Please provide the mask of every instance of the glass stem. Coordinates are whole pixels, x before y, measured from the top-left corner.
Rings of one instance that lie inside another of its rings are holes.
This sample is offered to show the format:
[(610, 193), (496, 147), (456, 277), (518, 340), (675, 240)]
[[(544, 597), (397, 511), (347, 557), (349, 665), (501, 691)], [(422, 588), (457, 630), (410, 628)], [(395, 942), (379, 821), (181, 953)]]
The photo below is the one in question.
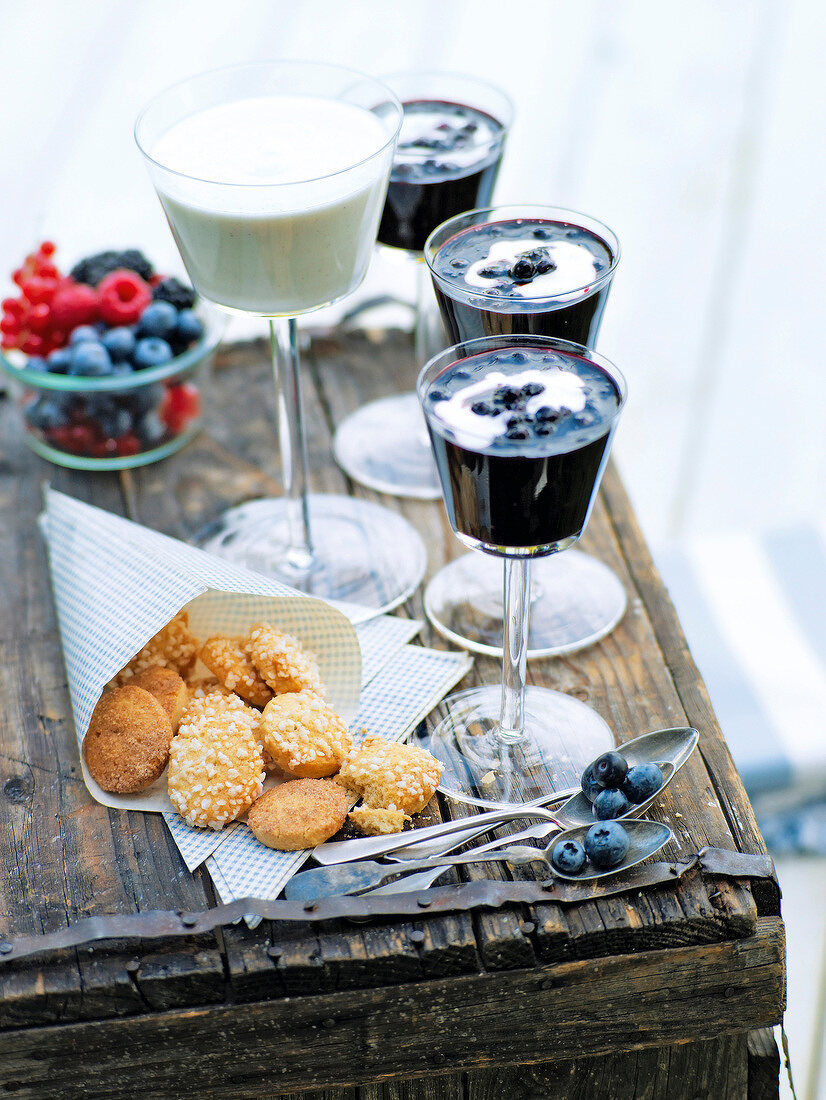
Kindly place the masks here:
[(297, 322), (295, 318), (274, 318), (269, 321), (272, 362), (276, 393), (279, 443), (282, 465), (282, 477), (288, 524), (288, 543), (285, 562), (296, 574), (307, 574), (313, 562), (313, 551), (310, 528), (308, 498), (308, 466), (305, 427), (302, 408)]
[(524, 736), (524, 706), (527, 650), (530, 609), (530, 558), (509, 557), (504, 560), (504, 621), (502, 691), (500, 717), (497, 733), (499, 741), (511, 744), (519, 742)]
[(442, 325), (429, 268), (421, 255), (416, 255), (417, 294), (415, 327), (414, 332), (414, 346), (417, 366), (420, 368), (435, 355), (446, 347)]

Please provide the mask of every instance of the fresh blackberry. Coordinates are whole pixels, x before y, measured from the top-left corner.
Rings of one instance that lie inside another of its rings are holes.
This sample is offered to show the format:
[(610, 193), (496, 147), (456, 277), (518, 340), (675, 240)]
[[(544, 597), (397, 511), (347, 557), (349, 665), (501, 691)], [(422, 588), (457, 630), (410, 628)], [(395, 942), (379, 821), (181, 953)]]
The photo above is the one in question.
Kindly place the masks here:
[(173, 277), (167, 277), (160, 282), (153, 289), (153, 299), (168, 302), (175, 306), (177, 310), (190, 309), (194, 303), (196, 296), (194, 290)]
[(122, 269), (132, 270), (146, 281), (155, 273), (152, 265), (138, 249), (128, 249), (121, 251), (111, 250), (95, 254), (79, 261), (70, 271), (70, 276), (77, 282), (95, 286), (106, 276), (115, 270)]

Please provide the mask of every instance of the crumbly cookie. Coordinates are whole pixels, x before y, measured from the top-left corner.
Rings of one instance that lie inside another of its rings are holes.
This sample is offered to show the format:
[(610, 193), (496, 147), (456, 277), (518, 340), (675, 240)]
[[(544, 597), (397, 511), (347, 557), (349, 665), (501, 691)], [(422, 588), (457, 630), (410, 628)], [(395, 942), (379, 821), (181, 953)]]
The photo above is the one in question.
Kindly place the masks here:
[(177, 731), (184, 708), (189, 700), (189, 691), (184, 681), (175, 670), (158, 666), (151, 666), (132, 677), (130, 684), (140, 687), (149, 692), (161, 705), (169, 717), (173, 729), (173, 733)]
[(89, 772), (103, 790), (121, 794), (130, 794), (144, 790), (159, 778), (167, 764), (173, 731), (167, 712), (158, 700), (144, 688), (133, 685), (125, 685), (104, 694), (96, 705), (83, 741), (83, 752)]
[(438, 784), (443, 767), (432, 755), (419, 747), (388, 741), (377, 735), (369, 735), (358, 748), (349, 753), (336, 777), (338, 782), (359, 794), (369, 807), (400, 810), (407, 814), (419, 813), (431, 798)]
[(363, 835), (372, 836), (390, 834), (403, 831), (406, 822), (412, 821), (410, 817), (402, 811), (368, 806), (362, 806), (349, 812), (348, 819)]
[(259, 623), (251, 627), (248, 650), (252, 663), (263, 679), (275, 694), (311, 691), (324, 698), (324, 690), (316, 658), (304, 650), (296, 638), (268, 624)]
[(181, 611), (151, 639), (145, 645), (116, 676), (117, 684), (127, 684), (135, 674), (153, 666), (158, 666), (172, 668), (185, 678), (191, 670), (195, 662), (199, 645), (198, 639), (189, 629), (187, 611)]
[(273, 697), (273, 690), (262, 677), (252, 663), (249, 654), (249, 643), (247, 639), (218, 635), (207, 639), (200, 651), (199, 656), (204, 665), (213, 673), (222, 684), (254, 706), (263, 707)]
[(261, 737), (264, 747), (278, 767), (289, 774), (300, 778), (321, 778), (335, 773), (352, 747), (352, 738), (344, 724), (331, 708), (315, 695), (307, 692), (278, 694), (268, 703), (261, 715)]
[(264, 771), (260, 745), (253, 725), (258, 716), (238, 698), (215, 694), (190, 703), (184, 714), (178, 733), (170, 748), (168, 787), (173, 806), (190, 825), (219, 829), (245, 812), (260, 796), (263, 789)]
[(343, 825), (347, 816), (348, 802), (345, 792), (336, 784), (321, 779), (297, 779), (288, 781), (267, 791), (255, 802), (248, 814), (247, 823), (257, 839), (269, 847), (286, 851), (298, 850), (314, 847), (333, 836)]

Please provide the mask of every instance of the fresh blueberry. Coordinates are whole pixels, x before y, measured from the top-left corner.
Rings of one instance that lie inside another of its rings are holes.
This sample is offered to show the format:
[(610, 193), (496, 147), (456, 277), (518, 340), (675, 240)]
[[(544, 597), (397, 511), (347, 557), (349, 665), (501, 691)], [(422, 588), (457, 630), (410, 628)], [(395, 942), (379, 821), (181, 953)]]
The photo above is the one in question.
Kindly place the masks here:
[(544, 421), (550, 423), (557, 421), (560, 417), (559, 413), (554, 409), (548, 406), (543, 406), (535, 411), (534, 416), (537, 421)]
[(150, 410), (143, 415), (135, 427), (136, 433), (141, 442), (147, 445), (157, 445), (167, 432), (167, 427), (160, 418), (156, 410)]
[(153, 302), (146, 307), (139, 319), (137, 329), (139, 337), (158, 337), (167, 339), (175, 332), (179, 317), (178, 312), (172, 303), (160, 300)]
[(626, 855), (629, 845), (629, 838), (625, 829), (616, 821), (602, 821), (591, 826), (587, 831), (584, 842), (585, 852), (593, 864), (600, 869), (607, 869), (618, 865)]
[(108, 351), (113, 362), (120, 362), (129, 360), (134, 352), (136, 345), (136, 337), (130, 328), (123, 326), (108, 329), (101, 337), (101, 342)]
[(605, 789), (598, 794), (593, 803), (594, 816), (599, 820), (616, 819), (629, 811), (630, 807), (630, 802), (622, 791), (614, 789)]
[(499, 386), (494, 392), (492, 396), (493, 403), (501, 408), (512, 409), (517, 407), (521, 404), (522, 396), (521, 390), (510, 386)]
[(96, 333), (95, 341), (90, 340), (75, 344), (72, 349), (72, 356), (68, 374), (74, 376), (104, 377), (111, 374), (112, 363), (108, 351), (98, 340)]
[(595, 780), (593, 774), (593, 762), (584, 771), (581, 778), (581, 789), (587, 799), (592, 803), (597, 795), (604, 789), (602, 785)]
[(507, 429), (508, 430), (504, 433), (506, 438), (512, 440), (527, 440), (530, 436), (530, 432), (528, 428), (520, 425), (516, 425)]
[(622, 791), (631, 803), (638, 804), (643, 802), (654, 795), (661, 787), (663, 783), (663, 774), (661, 768), (653, 763), (645, 763), (633, 767), (629, 769), (622, 785)]
[(536, 266), (536, 273), (539, 275), (545, 274), (556, 269), (557, 264), (548, 258), (544, 258), (539, 260)]
[(131, 429), (133, 424), (132, 417), (128, 410), (121, 408), (114, 408), (111, 412), (95, 417), (102, 433), (106, 438), (117, 439)]
[(140, 370), (159, 366), (170, 361), (173, 357), (172, 349), (167, 341), (158, 337), (146, 337), (138, 340), (132, 357), (132, 361), (135, 368)]
[(429, 390), (428, 398), (433, 402), (437, 402), (447, 400), (447, 396), (444, 391), (437, 388)]
[(69, 414), (60, 397), (43, 394), (24, 407), (25, 418), (30, 425), (40, 430), (47, 430), (64, 426), (68, 423)]
[(515, 262), (511, 270), (512, 278), (519, 282), (526, 282), (533, 278), (535, 271), (535, 266), (531, 261), (524, 257)]
[(594, 777), (603, 787), (616, 789), (621, 787), (628, 770), (627, 763), (624, 757), (616, 751), (608, 751), (592, 763)]
[(498, 410), (485, 401), (478, 401), (471, 405), (471, 411), (475, 414), (481, 416), (494, 416), (498, 414)]
[(204, 332), (204, 325), (200, 318), (191, 310), (183, 310), (178, 314), (175, 332), (176, 338), (187, 345), (193, 343), (201, 338)]
[(91, 341), (96, 343), (100, 341), (100, 334), (94, 326), (90, 325), (85, 325), (75, 328), (72, 332), (69, 339), (70, 345), (76, 345), (84, 342)]
[(111, 372), (112, 376), (120, 376), (129, 375), (134, 373), (134, 367), (130, 361), (121, 361), (113, 363)]
[(25, 366), (27, 370), (40, 373), (45, 373), (49, 372), (49, 364), (45, 358), (37, 356), (31, 356), (27, 361)]
[(67, 347), (56, 349), (49, 354), (48, 358), (49, 372), (59, 374), (67, 374), (72, 360), (72, 349)]
[(522, 386), (522, 395), (528, 398), (539, 395), (544, 392), (545, 386), (537, 382), (529, 382)]
[(567, 874), (577, 874), (584, 868), (586, 860), (586, 854), (582, 844), (572, 838), (560, 842), (554, 847), (551, 858), (553, 865), (560, 871)]

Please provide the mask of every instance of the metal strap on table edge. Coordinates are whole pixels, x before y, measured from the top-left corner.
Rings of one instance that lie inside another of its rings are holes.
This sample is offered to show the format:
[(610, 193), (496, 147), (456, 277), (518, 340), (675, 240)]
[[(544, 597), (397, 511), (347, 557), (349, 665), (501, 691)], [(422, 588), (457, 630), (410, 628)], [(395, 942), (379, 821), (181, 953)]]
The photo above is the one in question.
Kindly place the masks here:
[(681, 862), (658, 862), (636, 867), (619, 879), (580, 883), (551, 878), (540, 882), (483, 880), (405, 894), (332, 897), (309, 902), (245, 898), (201, 912), (165, 911), (161, 910), (86, 918), (54, 933), (0, 939), (0, 963), (19, 960), (38, 953), (79, 946), (106, 939), (154, 939), (206, 933), (253, 915), (267, 920), (314, 921), (347, 918), (359, 920), (462, 912), (480, 908), (496, 908), (509, 904), (574, 904), (639, 890), (675, 880), (694, 868), (712, 874), (735, 878), (776, 879), (773, 862), (768, 855), (742, 853), (708, 847)]

